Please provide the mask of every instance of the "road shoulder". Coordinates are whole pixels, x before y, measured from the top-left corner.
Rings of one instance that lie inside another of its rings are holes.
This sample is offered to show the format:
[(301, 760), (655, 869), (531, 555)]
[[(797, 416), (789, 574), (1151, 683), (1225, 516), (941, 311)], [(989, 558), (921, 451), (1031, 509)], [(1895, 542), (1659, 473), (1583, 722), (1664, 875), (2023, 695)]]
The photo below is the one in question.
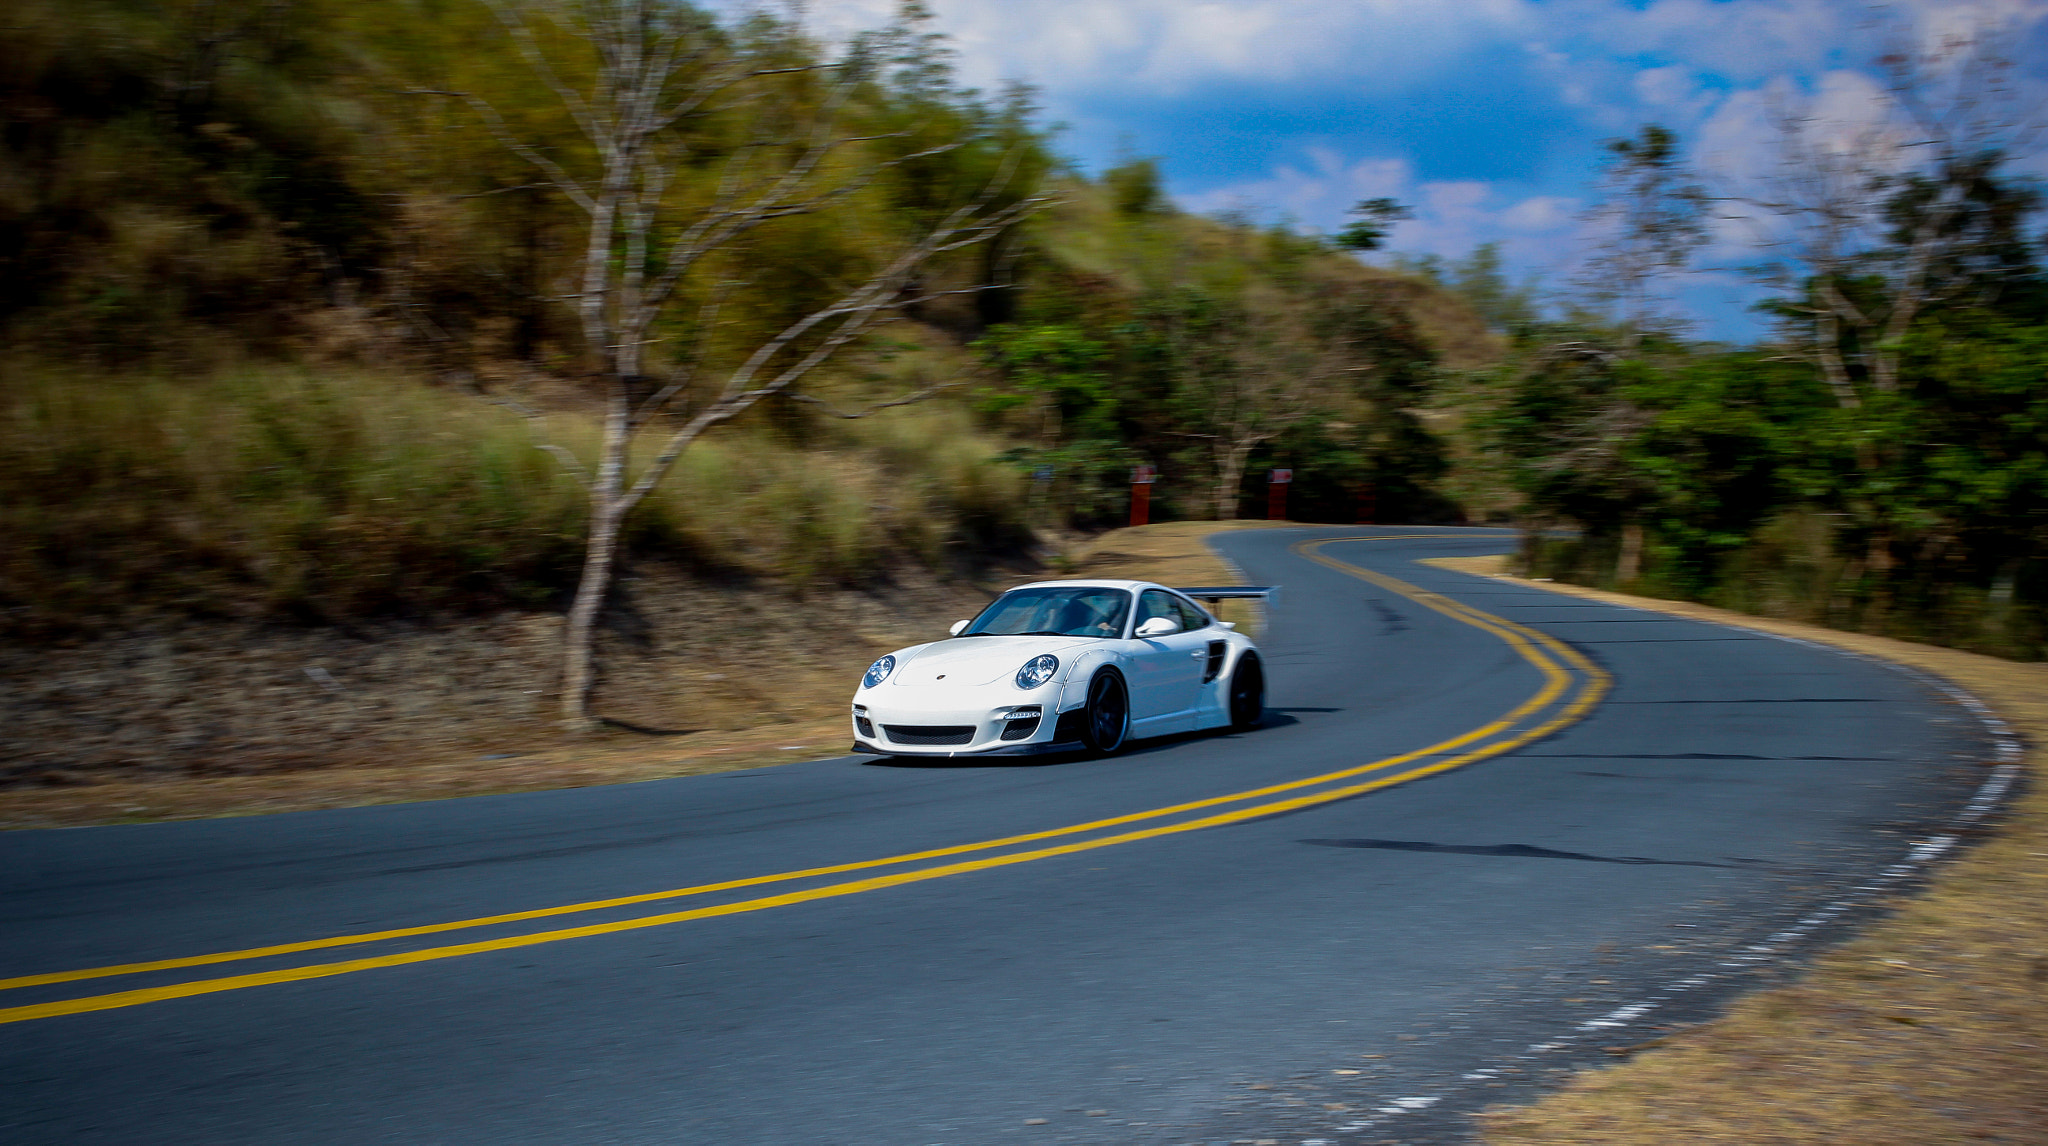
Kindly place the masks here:
[[(1754, 993), (1735, 1004), (1723, 1018), (1617, 1055), (1618, 1066), (1582, 1075), (1546, 1099), (1527, 1106), (1494, 1108), (1480, 1117), (1483, 1138), (1496, 1146), (1700, 1141), (1891, 1144), (1973, 1141), (2048, 1142), (2048, 942), (2048, 785), (2040, 784), (2048, 735), (2048, 665), (2016, 663), (1967, 652), (1569, 585), (1545, 583), (1553, 592), (1838, 647), (1943, 678), (1983, 701), (2025, 741), (2023, 787), (1971, 848), (1939, 867), (1925, 890), (1894, 905), (1896, 913), (1818, 959), (1790, 986)], [(1433, 558), (1433, 566), (1530, 584), (1506, 574), (1504, 558)]]

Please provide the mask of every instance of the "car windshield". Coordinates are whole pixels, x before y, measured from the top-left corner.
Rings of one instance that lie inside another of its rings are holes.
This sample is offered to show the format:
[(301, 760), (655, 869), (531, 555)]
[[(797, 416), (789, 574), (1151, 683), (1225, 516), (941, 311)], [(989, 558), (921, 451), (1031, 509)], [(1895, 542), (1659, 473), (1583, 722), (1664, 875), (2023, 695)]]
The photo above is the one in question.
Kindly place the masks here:
[(1047, 635), (1120, 638), (1130, 605), (1130, 594), (1125, 590), (1101, 587), (1040, 587), (1015, 590), (994, 601), (962, 631), (961, 636), (986, 635)]

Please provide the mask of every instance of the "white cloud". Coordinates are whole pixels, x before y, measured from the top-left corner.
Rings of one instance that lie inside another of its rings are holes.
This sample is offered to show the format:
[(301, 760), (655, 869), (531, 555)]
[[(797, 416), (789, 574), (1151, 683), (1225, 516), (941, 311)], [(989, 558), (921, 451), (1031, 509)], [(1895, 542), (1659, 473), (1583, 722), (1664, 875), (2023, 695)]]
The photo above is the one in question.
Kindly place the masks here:
[(1568, 226), (1575, 220), (1582, 206), (1578, 199), (1555, 196), (1532, 196), (1510, 206), (1499, 214), (1500, 225), (1506, 230), (1531, 234), (1549, 234)]
[(1413, 173), (1409, 162), (1400, 158), (1367, 158), (1349, 162), (1329, 148), (1310, 148), (1308, 168), (1283, 163), (1265, 178), (1232, 183), (1180, 198), (1180, 206), (1192, 211), (1244, 210), (1267, 217), (1283, 215), (1330, 232), (1342, 227), (1346, 210), (1362, 199), (1385, 197), (1401, 199), (1413, 194)]
[(1410, 83), (1527, 23), (1532, 10), (1527, 0), (1479, 0), (1455, 4), (1423, 4), (1402, 0), (1097, 0), (937, 0), (936, 9), (969, 56), (999, 59), (995, 68), (980, 67), (980, 78), (1024, 74), (1052, 89), (1141, 89), (1154, 96), (1180, 94), (1201, 84), (1225, 81), (1272, 86), (1333, 79), (1384, 90)]
[[(1139, 88), (1154, 96), (1172, 96), (1210, 82), (1227, 81), (1272, 86), (1335, 80), (1388, 91), (1452, 64), (1476, 47), (1518, 37), (1538, 16), (1532, 0), (1466, 0), (1457, 4), (1418, 3), (1413, 0), (1030, 0), (931, 0), (939, 25), (955, 41), (964, 80), (984, 88), (1011, 78), (1026, 78), (1056, 94)], [(886, 23), (894, 9), (893, 0), (815, 0), (807, 6), (807, 22), (824, 35), (837, 36)], [(711, 0), (725, 11), (761, 6), (759, 0)]]
[(1497, 242), (1513, 265), (1554, 270), (1559, 250), (1576, 249), (1581, 202), (1574, 198), (1550, 195), (1512, 196), (1483, 180), (1418, 181), (1406, 159), (1385, 157), (1346, 160), (1329, 149), (1315, 149), (1307, 166), (1281, 165), (1268, 177), (1221, 186), (1182, 199), (1182, 207), (1199, 212), (1224, 210), (1243, 211), (1262, 218), (1289, 217), (1328, 234), (1345, 225), (1348, 208), (1363, 198), (1389, 197), (1411, 206), (1415, 216), (1392, 227), (1388, 248), (1405, 253), (1461, 257), (1483, 242)]

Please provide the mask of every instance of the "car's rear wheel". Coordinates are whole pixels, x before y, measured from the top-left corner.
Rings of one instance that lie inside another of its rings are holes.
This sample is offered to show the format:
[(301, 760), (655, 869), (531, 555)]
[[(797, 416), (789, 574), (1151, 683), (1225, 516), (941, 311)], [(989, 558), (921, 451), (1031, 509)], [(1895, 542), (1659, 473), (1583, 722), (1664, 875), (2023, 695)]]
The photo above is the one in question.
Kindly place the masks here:
[(1122, 747), (1128, 733), (1130, 717), (1127, 691), (1120, 675), (1112, 671), (1103, 671), (1091, 680), (1083, 729), (1085, 743), (1092, 752), (1104, 755), (1115, 753)]
[(1241, 731), (1256, 727), (1262, 721), (1264, 710), (1264, 687), (1262, 666), (1256, 656), (1247, 653), (1241, 657), (1231, 677), (1229, 696), (1230, 721), (1233, 729)]

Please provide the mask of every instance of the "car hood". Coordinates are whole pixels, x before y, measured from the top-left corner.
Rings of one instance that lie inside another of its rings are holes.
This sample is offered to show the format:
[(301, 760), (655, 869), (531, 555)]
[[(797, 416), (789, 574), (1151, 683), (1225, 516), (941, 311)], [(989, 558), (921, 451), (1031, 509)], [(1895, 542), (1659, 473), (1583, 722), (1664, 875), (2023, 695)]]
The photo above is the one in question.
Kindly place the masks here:
[(1043, 653), (1059, 656), (1065, 668), (1065, 651), (1096, 642), (1096, 638), (1060, 636), (971, 636), (934, 642), (900, 659), (901, 663), (891, 678), (895, 684), (919, 687), (976, 686), (998, 682), (1015, 674), (1027, 662)]

